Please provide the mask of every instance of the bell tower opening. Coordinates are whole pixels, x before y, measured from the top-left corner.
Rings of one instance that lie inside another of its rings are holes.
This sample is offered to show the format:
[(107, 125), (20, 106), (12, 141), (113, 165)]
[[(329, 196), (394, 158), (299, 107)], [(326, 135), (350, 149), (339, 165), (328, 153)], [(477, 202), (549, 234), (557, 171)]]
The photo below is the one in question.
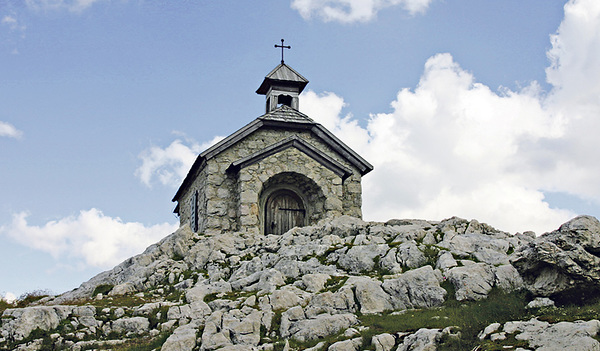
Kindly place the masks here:
[(279, 95), (277, 98), (277, 103), (278, 107), (282, 105), (287, 105), (285, 106), (293, 107), (292, 104), (293, 99), (292, 96), (288, 95)]

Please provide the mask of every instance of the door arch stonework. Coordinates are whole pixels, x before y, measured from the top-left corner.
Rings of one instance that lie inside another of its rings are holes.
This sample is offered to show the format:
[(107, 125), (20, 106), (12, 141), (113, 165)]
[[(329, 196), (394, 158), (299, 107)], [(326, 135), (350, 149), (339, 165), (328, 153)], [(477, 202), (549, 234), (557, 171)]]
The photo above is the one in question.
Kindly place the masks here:
[[(259, 210), (260, 232), (263, 234), (270, 234), (274, 232), (272, 224), (272, 219), (275, 214), (269, 214), (269, 209), (278, 204), (283, 208), (288, 210), (287, 222), (292, 224), (285, 225), (286, 230), (282, 232), (277, 231), (283, 233), (295, 226), (300, 226), (313, 225), (319, 220), (325, 217), (325, 206), (326, 198), (321, 187), (311, 179), (305, 175), (294, 172), (283, 172), (274, 175), (264, 182), (261, 190), (259, 196), (258, 206)], [(285, 214), (279, 214), (280, 217)], [(295, 212), (295, 216), (291, 215)]]

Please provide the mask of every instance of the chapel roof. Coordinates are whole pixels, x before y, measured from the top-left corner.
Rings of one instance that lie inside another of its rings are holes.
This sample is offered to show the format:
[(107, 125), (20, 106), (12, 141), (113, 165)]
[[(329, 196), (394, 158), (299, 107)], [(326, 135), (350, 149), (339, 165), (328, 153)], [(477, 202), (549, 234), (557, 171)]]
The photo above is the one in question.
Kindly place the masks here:
[(269, 88), (274, 83), (279, 83), (287, 85), (293, 85), (298, 87), (299, 89), (298, 93), (303, 92), (302, 91), (309, 81), (304, 77), (297, 72), (292, 68), (284, 63), (281, 63), (276, 67), (268, 74), (266, 76), (259, 88), (257, 89), (256, 93), (262, 95), (267, 95)]
[(193, 181), (197, 173), (206, 163), (209, 160), (261, 128), (280, 128), (298, 130), (308, 130), (313, 134), (359, 170), (360, 174), (363, 175), (371, 171), (374, 167), (370, 164), (327, 129), (304, 114), (286, 105), (282, 105), (276, 109), (265, 114), (257, 118), (248, 124), (227, 137), (223, 139), (200, 154), (195, 161), (174, 197), (172, 201), (177, 201), (184, 191)]

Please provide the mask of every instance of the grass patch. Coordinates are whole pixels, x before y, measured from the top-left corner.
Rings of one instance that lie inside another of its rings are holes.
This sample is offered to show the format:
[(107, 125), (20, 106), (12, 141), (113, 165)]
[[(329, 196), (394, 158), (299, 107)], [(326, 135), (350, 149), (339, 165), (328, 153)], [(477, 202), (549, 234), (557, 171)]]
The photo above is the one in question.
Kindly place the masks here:
[(347, 276), (331, 276), (324, 285), (324, 291), (328, 291), (334, 293), (336, 292), (345, 284), (349, 277)]
[(587, 305), (570, 304), (559, 306), (554, 308), (550, 307), (544, 307), (531, 311), (532, 315), (537, 315), (539, 320), (546, 321), (550, 323), (567, 322), (573, 322), (577, 320), (588, 320), (597, 319), (600, 314), (600, 300), (596, 300)]
[(421, 250), (427, 261), (426, 261), (425, 265), (430, 265), (434, 269), (437, 262), (438, 255), (440, 251), (440, 248), (434, 245), (422, 245), (422, 246), (418, 248)]
[(256, 294), (256, 291), (231, 291), (233, 292), (221, 293), (212, 293), (205, 295), (203, 301), (206, 303), (216, 300), (220, 299), (221, 300), (229, 300), (233, 301), (242, 298), (247, 298)]
[(135, 338), (128, 341), (122, 344), (111, 346), (110, 349), (114, 351), (149, 351), (159, 349), (164, 343), (170, 335), (168, 332), (164, 332), (153, 338), (146, 337), (140, 338)]
[(462, 334), (462, 338), (458, 340), (450, 340), (441, 344), (439, 350), (469, 350), (480, 344), (477, 334), (491, 323), (496, 322), (504, 323), (508, 321), (519, 320), (528, 314), (525, 309), (526, 300), (524, 292), (504, 293), (494, 288), (487, 299), (479, 301), (459, 302), (451, 298), (446, 301), (444, 307), (435, 309), (409, 310), (402, 314), (364, 315), (359, 317), (363, 325), (369, 327), (362, 335), (370, 340), (373, 335), (403, 331), (415, 331), (421, 328), (444, 328), (450, 326), (457, 326)]
[(81, 305), (90, 305), (99, 308), (112, 307), (130, 307), (139, 306), (151, 301), (145, 298), (132, 295), (123, 295), (119, 296), (113, 296), (105, 298), (101, 300), (96, 300), (76, 301), (72, 304)]

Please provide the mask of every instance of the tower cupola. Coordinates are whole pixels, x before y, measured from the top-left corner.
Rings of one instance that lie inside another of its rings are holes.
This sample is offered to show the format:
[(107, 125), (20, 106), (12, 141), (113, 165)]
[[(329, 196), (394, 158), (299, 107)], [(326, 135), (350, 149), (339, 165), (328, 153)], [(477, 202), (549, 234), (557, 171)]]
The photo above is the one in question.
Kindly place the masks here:
[(265, 78), (255, 93), (266, 96), (266, 113), (272, 111), (282, 105), (286, 105), (298, 111), (299, 105), (298, 97), (308, 83), (308, 80), (301, 75), (289, 66), (284, 63), (283, 56), (283, 49), (292, 47), (283, 45), (283, 38), (282, 45), (275, 45), (276, 48), (281, 46), (282, 52), (282, 58), (281, 63), (270, 72)]

